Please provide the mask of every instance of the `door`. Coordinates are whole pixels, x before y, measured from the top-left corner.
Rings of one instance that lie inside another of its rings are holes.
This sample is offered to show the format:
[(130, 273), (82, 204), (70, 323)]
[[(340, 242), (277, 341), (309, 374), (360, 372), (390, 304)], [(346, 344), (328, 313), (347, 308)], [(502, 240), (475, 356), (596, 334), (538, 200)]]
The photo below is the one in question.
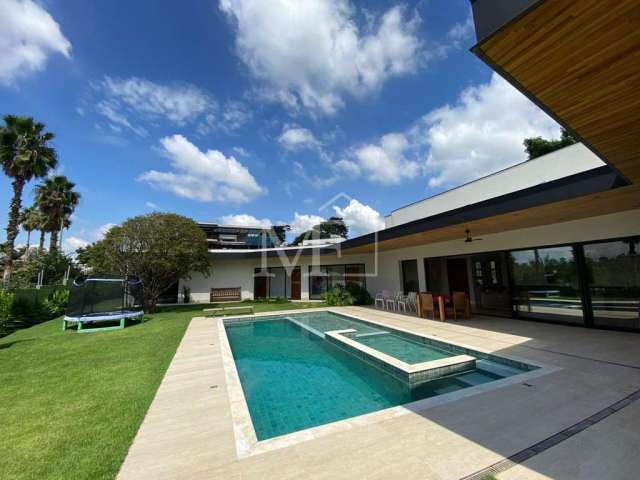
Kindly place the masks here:
[(419, 292), (419, 284), (417, 264), (417, 260), (404, 260), (401, 262), (402, 278), (402, 282), (403, 290), (405, 295), (411, 292)]
[(265, 272), (261, 271), (261, 269), (256, 269), (254, 273), (254, 298), (267, 298), (267, 284), (268, 278)]
[(467, 267), (467, 262), (465, 258), (452, 258), (447, 260), (447, 268), (449, 288), (450, 293), (456, 291), (469, 293), (469, 289)]
[(295, 300), (301, 300), (301, 271), (300, 267), (295, 267), (291, 274), (291, 298)]

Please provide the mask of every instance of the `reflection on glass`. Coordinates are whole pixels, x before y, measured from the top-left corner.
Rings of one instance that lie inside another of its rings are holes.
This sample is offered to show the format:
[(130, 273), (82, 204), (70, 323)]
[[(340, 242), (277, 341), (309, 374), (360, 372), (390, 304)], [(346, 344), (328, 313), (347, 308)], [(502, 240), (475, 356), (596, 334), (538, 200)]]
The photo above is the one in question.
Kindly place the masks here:
[(510, 252), (514, 286), (514, 308), (520, 316), (576, 323), (583, 323), (583, 310), (578, 288), (578, 276), (573, 249), (569, 246), (527, 250)]
[(365, 267), (361, 264), (350, 264), (346, 265), (335, 265), (310, 267), (310, 299), (320, 299), (327, 290), (337, 287), (344, 287), (350, 284), (355, 284), (365, 288)]
[(588, 273), (588, 283), (590, 292), (595, 325), (640, 329), (640, 239), (633, 238), (625, 240), (585, 245), (584, 250)]
[(417, 265), (417, 260), (405, 260), (401, 262), (403, 286), (404, 293), (407, 294), (410, 292), (419, 292), (419, 283)]

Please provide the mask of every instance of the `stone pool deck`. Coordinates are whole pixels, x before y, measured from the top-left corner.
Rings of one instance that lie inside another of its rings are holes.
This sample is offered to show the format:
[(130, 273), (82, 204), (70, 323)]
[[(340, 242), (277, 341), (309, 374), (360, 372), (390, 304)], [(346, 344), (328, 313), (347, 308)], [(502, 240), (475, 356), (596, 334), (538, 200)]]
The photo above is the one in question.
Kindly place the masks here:
[[(640, 335), (485, 317), (447, 324), (361, 307), (344, 307), (331, 309), (446, 340), (552, 367), (543, 375), (480, 392), (399, 415), (383, 415), (375, 421), (353, 421), (315, 436), (304, 434), (266, 451), (240, 457), (231, 406), (238, 403), (237, 386), (228, 385), (223, 360), (225, 353), (218, 331), (219, 319), (194, 317), (162, 382), (118, 475), (118, 479), (361, 479), (458, 479), (471, 476), (520, 452), (529, 452), (526, 462), (516, 463), (497, 475), (501, 479), (636, 479), (640, 470), (640, 403), (633, 394), (640, 389)], [(550, 447), (547, 439), (578, 424), (582, 427), (578, 434), (555, 437), (564, 440)], [(540, 452), (531, 457), (531, 446), (544, 445)], [(604, 410), (617, 403), (620, 408)]]

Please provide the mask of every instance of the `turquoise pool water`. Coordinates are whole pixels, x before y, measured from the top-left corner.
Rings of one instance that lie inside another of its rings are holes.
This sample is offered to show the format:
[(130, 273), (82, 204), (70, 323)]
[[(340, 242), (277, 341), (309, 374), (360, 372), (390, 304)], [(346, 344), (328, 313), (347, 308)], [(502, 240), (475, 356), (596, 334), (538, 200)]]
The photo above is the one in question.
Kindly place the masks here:
[[(489, 382), (519, 373), (524, 370), (486, 360), (478, 360), (476, 370), (459, 375), (438, 379), (411, 390), (405, 384), (362, 359), (335, 346), (324, 339), (318, 332), (349, 328), (354, 328), (359, 333), (377, 333), (382, 328), (326, 312), (319, 314), (298, 314), (251, 321), (226, 321), (225, 327), (258, 441), (316, 426)], [(386, 348), (400, 356), (398, 338), (375, 344), (375, 348)], [(312, 326), (316, 333), (304, 328), (300, 324)], [(443, 351), (443, 356), (457, 353)], [(374, 339), (375, 335), (357, 338)]]

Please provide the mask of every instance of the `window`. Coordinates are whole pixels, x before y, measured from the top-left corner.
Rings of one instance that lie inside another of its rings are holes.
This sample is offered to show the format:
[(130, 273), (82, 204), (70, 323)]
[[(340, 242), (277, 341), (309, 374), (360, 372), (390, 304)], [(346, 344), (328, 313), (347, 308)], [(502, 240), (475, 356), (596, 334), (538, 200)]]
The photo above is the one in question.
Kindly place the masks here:
[(579, 293), (578, 275), (573, 248), (570, 245), (550, 248), (534, 249), (510, 252), (511, 265), (513, 276), (514, 289), (513, 296), (514, 309), (519, 316), (575, 323), (583, 323), (583, 311), (581, 297)]
[(327, 290), (337, 287), (344, 287), (350, 284), (358, 285), (365, 288), (365, 266), (362, 264), (347, 264), (344, 265), (309, 266), (309, 293), (311, 299), (320, 299)]
[(587, 272), (587, 281), (595, 326), (601, 326), (618, 327), (640, 329), (640, 238), (633, 238), (623, 240), (590, 244), (583, 246)]

